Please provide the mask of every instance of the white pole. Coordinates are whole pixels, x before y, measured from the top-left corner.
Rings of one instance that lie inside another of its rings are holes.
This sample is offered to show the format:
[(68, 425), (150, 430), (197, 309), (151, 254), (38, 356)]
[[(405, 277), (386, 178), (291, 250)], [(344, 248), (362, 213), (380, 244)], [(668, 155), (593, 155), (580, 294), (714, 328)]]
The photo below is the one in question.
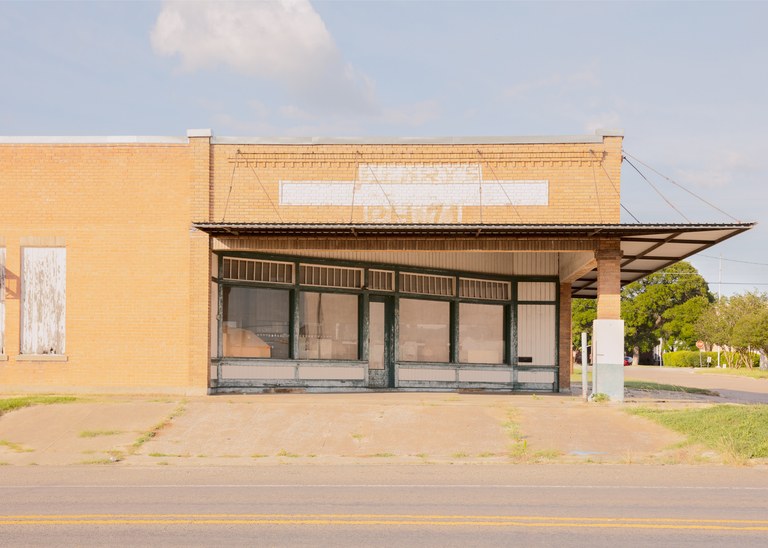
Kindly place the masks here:
[(659, 360), (660, 362), (658, 366), (663, 367), (663, 338), (659, 338)]
[(720, 301), (721, 297), (722, 274), (722, 254), (720, 254), (719, 261), (719, 271), (718, 292), (718, 301)]
[(587, 372), (588, 368), (587, 353), (587, 333), (582, 331), (581, 336), (581, 346), (582, 350), (581, 354), (582, 378), (582, 396), (586, 401), (588, 398), (588, 377)]

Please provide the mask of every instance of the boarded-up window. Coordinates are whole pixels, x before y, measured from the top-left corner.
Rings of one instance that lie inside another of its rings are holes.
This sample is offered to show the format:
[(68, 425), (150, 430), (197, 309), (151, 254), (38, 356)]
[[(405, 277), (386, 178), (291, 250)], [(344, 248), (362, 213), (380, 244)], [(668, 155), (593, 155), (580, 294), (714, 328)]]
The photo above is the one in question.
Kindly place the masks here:
[(21, 354), (65, 354), (65, 292), (66, 270), (66, 248), (23, 248), (22, 253), (21, 284)]
[(518, 360), (521, 365), (546, 366), (555, 366), (556, 333), (556, 307), (551, 305), (518, 305)]
[(5, 248), (0, 248), (0, 355), (5, 354), (5, 341), (4, 337), (5, 323), (5, 262), (6, 252)]

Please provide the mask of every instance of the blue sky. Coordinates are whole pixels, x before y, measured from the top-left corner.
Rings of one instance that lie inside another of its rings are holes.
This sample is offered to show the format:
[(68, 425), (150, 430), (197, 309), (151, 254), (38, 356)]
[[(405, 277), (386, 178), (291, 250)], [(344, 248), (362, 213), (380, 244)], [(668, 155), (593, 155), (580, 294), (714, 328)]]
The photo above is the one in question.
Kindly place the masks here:
[[(384, 136), (552, 135), (593, 133), (596, 128), (623, 128), (626, 151), (740, 220), (762, 222), (768, 201), (768, 110), (767, 105), (768, 3), (712, 2), (319, 2), (0, 2), (0, 135), (184, 135), (187, 128), (212, 128), (217, 135)], [(768, 228), (763, 225), (692, 260), (708, 281), (718, 282), (719, 255), (723, 254), (723, 294), (768, 288)], [(625, 163), (622, 181), (623, 204), (642, 222), (685, 222)], [(646, 170), (653, 183), (693, 222), (725, 222), (732, 220)]]

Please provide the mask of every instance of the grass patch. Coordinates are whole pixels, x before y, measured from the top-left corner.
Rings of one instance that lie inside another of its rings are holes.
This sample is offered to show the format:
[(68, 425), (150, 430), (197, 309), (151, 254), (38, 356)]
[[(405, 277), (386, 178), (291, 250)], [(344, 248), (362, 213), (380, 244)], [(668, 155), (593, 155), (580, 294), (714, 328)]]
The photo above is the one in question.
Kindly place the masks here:
[(376, 453), (368, 456), (378, 458), (388, 458), (395, 457), (395, 454), (387, 452), (384, 452), (380, 453)]
[(468, 453), (464, 452), (457, 452), (450, 455), (454, 458), (466, 458), (470, 456)]
[[(580, 367), (575, 367), (571, 375), (571, 382), (581, 382), (582, 378), (582, 371)], [(590, 370), (587, 375), (588, 382), (592, 383), (592, 371)]]
[(563, 452), (559, 450), (553, 449), (548, 449), (544, 450), (540, 450), (535, 452), (533, 456), (537, 460), (553, 460), (563, 456)]
[(80, 464), (89, 465), (103, 465), (116, 464), (124, 459), (125, 455), (122, 451), (116, 450), (107, 452), (107, 456), (102, 458), (82, 461), (81, 460)]
[(282, 457), (297, 458), (301, 455), (298, 454), (289, 452), (285, 449), (281, 449), (277, 454), (276, 456)]
[(182, 402), (168, 417), (140, 436), (132, 445), (133, 453), (137, 451), (146, 443), (152, 439), (163, 429), (169, 426), (173, 420), (175, 418), (183, 414), (186, 408), (185, 405), (186, 402)]
[(26, 448), (19, 444), (5, 440), (0, 440), (0, 447), (4, 447), (14, 452), (19, 453), (33, 452), (35, 449)]
[(97, 459), (80, 461), (78, 464), (85, 465), (106, 465), (113, 464), (117, 461), (112, 460), (108, 458), (100, 458), (102, 459)]
[(0, 399), (0, 415), (15, 410), (26, 407), (37, 405), (44, 405), (68, 403), (75, 402), (78, 398), (71, 396), (52, 396), (26, 396)]
[[(501, 425), (507, 433), (512, 442), (508, 455), (511, 458), (522, 459), (526, 457), (528, 452), (527, 441), (523, 436), (519, 429), (517, 421), (517, 410), (513, 409), (509, 409), (507, 412), (507, 420)], [(481, 454), (482, 456), (486, 454)]]
[(710, 390), (699, 388), (643, 381), (631, 380), (625, 380), (624, 384), (625, 388), (649, 391), (666, 391), (713, 396), (719, 396), (718, 393)]
[(148, 454), (149, 457), (162, 458), (188, 458), (192, 455), (186, 454), (171, 454), (159, 452), (153, 452)]
[(737, 376), (764, 379), (768, 379), (768, 370), (741, 368), (737, 369), (731, 368), (708, 368), (706, 369), (700, 368), (695, 369), (696, 373), (707, 374), (716, 374)]
[(112, 436), (121, 434), (125, 433), (124, 431), (110, 430), (99, 430), (95, 431), (83, 431), (79, 433), (79, 437), (84, 438), (92, 438), (106, 436)]
[(699, 409), (667, 410), (646, 408), (626, 409), (629, 413), (650, 418), (660, 424), (685, 435), (693, 442), (699, 443), (717, 451), (734, 460), (768, 457), (768, 405), (739, 405), (723, 404)]

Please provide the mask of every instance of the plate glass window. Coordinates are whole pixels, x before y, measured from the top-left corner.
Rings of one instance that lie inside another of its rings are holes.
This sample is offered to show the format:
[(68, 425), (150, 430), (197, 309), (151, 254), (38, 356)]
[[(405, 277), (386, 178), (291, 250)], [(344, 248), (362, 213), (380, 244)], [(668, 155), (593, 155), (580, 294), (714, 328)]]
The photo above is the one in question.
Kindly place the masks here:
[(299, 334), (299, 359), (325, 359), (356, 360), (358, 356), (358, 295), (312, 292), (301, 292), (299, 310), (300, 323)]
[(399, 359), (403, 361), (426, 362), (437, 362), (442, 363), (450, 361), (450, 302), (402, 298), (399, 302)]
[(459, 361), (463, 363), (484, 364), (501, 364), (504, 360), (504, 308), (500, 305), (460, 303), (459, 308)]
[(247, 287), (225, 286), (223, 290), (223, 323), (222, 327), (223, 343), (223, 352), (225, 357), (270, 358), (285, 359), (289, 358), (290, 339), (289, 323), (290, 313), (290, 290)]

